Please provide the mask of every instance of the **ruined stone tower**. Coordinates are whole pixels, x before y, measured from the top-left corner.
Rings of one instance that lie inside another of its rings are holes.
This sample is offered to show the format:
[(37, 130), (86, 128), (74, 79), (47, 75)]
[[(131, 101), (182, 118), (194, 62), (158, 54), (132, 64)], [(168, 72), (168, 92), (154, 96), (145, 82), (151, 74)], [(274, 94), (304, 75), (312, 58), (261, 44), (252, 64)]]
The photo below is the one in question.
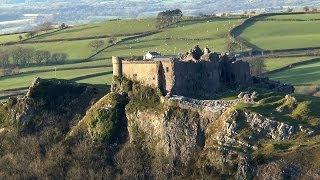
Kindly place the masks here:
[(122, 76), (132, 80), (136, 80), (146, 85), (159, 89), (164, 95), (169, 94), (188, 96), (192, 97), (203, 96), (212, 96), (231, 86), (236, 87), (244, 87), (249, 86), (252, 82), (249, 65), (247, 62), (230, 60), (227, 55), (219, 55), (216, 53), (210, 53), (209, 49), (202, 50), (197, 46), (183, 57), (185, 58), (170, 57), (166, 58), (157, 58), (153, 60), (136, 61), (128, 60), (124, 60), (118, 57), (112, 57), (113, 69), (113, 76)]
[(116, 76), (122, 76), (122, 60), (118, 57), (112, 56), (113, 71), (113, 75)]

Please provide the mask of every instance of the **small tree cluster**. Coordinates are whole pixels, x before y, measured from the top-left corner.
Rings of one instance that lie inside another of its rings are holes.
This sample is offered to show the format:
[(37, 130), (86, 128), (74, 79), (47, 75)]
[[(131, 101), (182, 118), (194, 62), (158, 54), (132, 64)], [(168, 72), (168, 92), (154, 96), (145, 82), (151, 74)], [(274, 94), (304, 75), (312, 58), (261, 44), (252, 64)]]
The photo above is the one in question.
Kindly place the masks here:
[(99, 50), (104, 46), (105, 42), (102, 40), (96, 39), (98, 40), (94, 40), (89, 43), (89, 47), (91, 48), (93, 52), (97, 52)]
[(30, 47), (26, 47), (16, 46), (11, 49), (4, 51), (6, 50), (0, 50), (0, 68), (4, 69), (5, 68), (19, 66), (27, 66), (31, 64), (44, 64), (42, 63), (51, 64), (60, 64), (65, 62), (67, 58), (67, 54), (63, 53), (55, 53), (51, 54), (49, 51), (35, 50), (34, 48)]
[[(34, 29), (30, 31), (25, 34), (25, 36), (28, 40), (28, 38), (32, 38), (36, 36), (39, 32), (38, 30)], [(19, 39), (23, 40), (22, 39), (22, 38), (19, 37)]]
[(63, 22), (60, 26), (61, 29), (64, 29), (68, 27), (69, 26), (64, 23)]
[[(35, 27), (30, 31), (26, 33), (25, 37), (28, 39), (28, 38), (32, 38), (38, 35), (40, 33), (38, 32), (44, 31), (46, 32), (52, 29), (53, 27), (54, 29), (53, 23), (48, 21), (46, 22), (45, 22)], [(18, 37), (20, 41), (24, 38), (21, 35)]]
[(6, 51), (2, 50), (0, 50), (0, 68), (7, 68), (9, 65), (9, 58), (10, 54)]
[(168, 26), (175, 23), (179, 21), (183, 15), (182, 11), (179, 9), (175, 9), (177, 10), (169, 10), (158, 13), (156, 24), (156, 27), (160, 29), (161, 28)]

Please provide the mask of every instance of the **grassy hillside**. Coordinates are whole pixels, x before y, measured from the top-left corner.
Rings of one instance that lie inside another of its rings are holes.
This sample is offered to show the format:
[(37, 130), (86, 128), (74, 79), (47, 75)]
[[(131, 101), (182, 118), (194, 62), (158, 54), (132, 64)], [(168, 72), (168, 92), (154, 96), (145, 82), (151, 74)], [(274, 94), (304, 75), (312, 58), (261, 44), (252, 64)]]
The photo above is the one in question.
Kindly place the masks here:
[(320, 62), (316, 62), (318, 63), (306, 64), (308, 65), (303, 65), (296, 67), (280, 72), (273, 74), (269, 75), (271, 79), (280, 81), (286, 83), (295, 84), (293, 85), (302, 84), (320, 84), (320, 70), (319, 72), (320, 66)]
[[(48, 72), (34, 73), (24, 74), (20, 75), (16, 75), (8, 77), (4, 77), (0, 79), (1, 84), (0, 86), (0, 90), (12, 89), (15, 88), (21, 88), (30, 86), (32, 82), (35, 77), (47, 78), (48, 79), (52, 78), (65, 79), (72, 79), (81, 77), (89, 75), (93, 75), (99, 73), (106, 72), (110, 72), (110, 78), (102, 79), (101, 80), (99, 84), (105, 84), (108, 82), (110, 83), (112, 72), (112, 67), (106, 68), (107, 67), (103, 67), (99, 68), (93, 68), (83, 69), (67, 70), (59, 71), (55, 72), (54, 70)], [(89, 81), (91, 80), (87, 81), (85, 82), (91, 82)], [(87, 78), (82, 78), (85, 79)]]
[(78, 63), (65, 64), (59, 65), (52, 65), (42, 66), (28, 67), (19, 69), (20, 72), (24, 72), (39, 71), (51, 70), (55, 68), (59, 69), (72, 68), (76, 69), (79, 68), (95, 67), (104, 66), (112, 66), (111, 60), (96, 60), (98, 61), (93, 61)]
[[(297, 21), (258, 21), (251, 26), (244, 30), (240, 36), (255, 46), (260, 49), (266, 50), (287, 49), (301, 48), (314, 47), (318, 47), (319, 45), (318, 41), (320, 40), (320, 35), (318, 29), (320, 28), (320, 24), (312, 21), (301, 21), (303, 22)], [(290, 31), (287, 30), (290, 29)]]
[(63, 39), (68, 38), (80, 38), (84, 37), (107, 36), (117, 36), (125, 34), (132, 34), (139, 33), (156, 30), (155, 27), (155, 19), (134, 19), (132, 20), (119, 20), (109, 21), (101, 23), (90, 24), (86, 25), (71, 27), (58, 32), (33, 38), (32, 41), (43, 40)]
[[(319, 47), (318, 41), (320, 40), (320, 35), (318, 31), (320, 24), (316, 21), (265, 21), (261, 20), (254, 23), (244, 29), (240, 36), (252, 44), (257, 48), (265, 50), (288, 49), (300, 48), (315, 47)], [(274, 18), (279, 20), (294, 19), (298, 20), (319, 19), (320, 15), (318, 14), (308, 14), (304, 15), (285, 15), (271, 16), (267, 18), (272, 19)]]
[(27, 33), (22, 33), (20, 34), (6, 35), (4, 35), (0, 36), (0, 44), (6, 43), (8, 42), (12, 42), (19, 41), (19, 36), (22, 35), (20, 36), (25, 37), (25, 34)]
[[(46, 50), (51, 52), (52, 53), (64, 53), (68, 54), (68, 60), (74, 61), (81, 60), (82, 60), (88, 57), (92, 54), (94, 53), (88, 46), (88, 44), (93, 40), (81, 40), (77, 41), (61, 41), (46, 43), (25, 44), (18, 46), (25, 47), (32, 47), (36, 49), (37, 50)], [(15, 47), (17, 45), (14, 45), (5, 47), (8, 49)], [(106, 39), (102, 39), (105, 40), (106, 42)]]
[(271, 58), (266, 58), (265, 57), (264, 62), (266, 66), (266, 71), (271, 71), (285, 67), (289, 65), (291, 65), (295, 63), (307, 61), (318, 57), (314, 56), (307, 56), (305, 57), (289, 57)]
[(271, 16), (264, 19), (271, 20), (269, 19), (285, 20), (302, 20), (300, 21), (307, 20), (315, 20), (320, 19), (320, 14), (296, 14), (292, 15), (279, 15)]
[(119, 45), (107, 49), (97, 56), (100, 57), (109, 57), (113, 55), (121, 55), (125, 56), (138, 55), (142, 55), (151, 50), (158, 51), (164, 54), (170, 55), (177, 54), (181, 52), (185, 52), (193, 46), (198, 44), (202, 47), (208, 47), (215, 51), (226, 51), (227, 39), (227, 34), (230, 29), (236, 25), (240, 24), (242, 20), (235, 20), (232, 19), (228, 20), (208, 20), (190, 21), (182, 22), (178, 24), (168, 28), (159, 33), (153, 35), (127, 42), (118, 44)]
[[(84, 78), (79, 80), (81, 82), (100, 84), (111, 83), (111, 75), (99, 75), (98, 73), (105, 71), (110, 71), (109, 67), (104, 67), (98, 70), (99, 66), (104, 66), (111, 65), (111, 56), (142, 56), (148, 51), (159, 51), (163, 54), (177, 54), (180, 52), (185, 52), (198, 43), (202, 47), (206, 46), (215, 51), (222, 51), (226, 50), (227, 36), (229, 30), (233, 27), (241, 23), (241, 19), (230, 18), (222, 19), (213, 18), (204, 20), (198, 19), (191, 20), (187, 18), (179, 23), (166, 28), (155, 34), (130, 40), (131, 41), (120, 42), (112, 47), (108, 48), (91, 58), (90, 62), (83, 62), (78, 60), (83, 60), (95, 54), (87, 45), (98, 36), (114, 36), (119, 41), (128, 36), (121, 36), (124, 34), (133, 34), (146, 32), (155, 30), (155, 19), (121, 20), (107, 22), (73, 27), (54, 32), (49, 33), (30, 39), (28, 44), (24, 44), (18, 45), (24, 47), (32, 47), (38, 50), (47, 50), (52, 53), (56, 52), (69, 54), (67, 64), (62, 65), (38, 66), (19, 69), (24, 74), (0, 79), (0, 89), (3, 90), (15, 88), (26, 87), (32, 81), (33, 77), (39, 76), (45, 78), (54, 77), (53, 72), (55, 66), (59, 70), (59, 79), (73, 79), (88, 74), (97, 74), (97, 77)], [(0, 41), (18, 41), (17, 35), (9, 35), (8, 37), (4, 36), (0, 36)], [(80, 38), (87, 37), (92, 39), (82, 40), (62, 41), (58, 39)], [(108, 46), (107, 42), (109, 38), (99, 38), (105, 41), (104, 48)], [(39, 43), (40, 40), (54, 40), (54, 42)], [(9, 49), (14, 46), (2, 47)], [(39, 71), (50, 71), (40, 73)]]

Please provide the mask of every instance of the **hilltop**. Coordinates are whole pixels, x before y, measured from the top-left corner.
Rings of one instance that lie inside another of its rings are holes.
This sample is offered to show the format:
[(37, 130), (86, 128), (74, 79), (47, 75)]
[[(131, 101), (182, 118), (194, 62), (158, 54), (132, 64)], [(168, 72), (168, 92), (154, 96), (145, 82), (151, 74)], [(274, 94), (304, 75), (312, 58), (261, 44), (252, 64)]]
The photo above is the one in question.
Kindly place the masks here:
[(260, 89), (247, 89), (248, 93), (240, 93), (238, 97), (239, 90), (215, 100), (199, 100), (178, 96), (166, 99), (156, 90), (125, 78), (119, 79), (115, 78), (114, 83), (121, 88), (121, 95), (118, 91), (109, 93), (101, 89), (83, 84), (78, 84), (61, 80), (50, 80), (36, 79), (26, 95), (20, 99), (11, 99), (0, 106), (1, 117), (0, 126), (1, 151), (0, 162), (0, 178), (83, 178), (87, 179), (107, 177), (122, 178), (153, 178), (157, 179), (170, 178), (227, 178), (246, 179), (271, 177), (276, 179), (283, 178), (319, 178), (319, 132), (320, 118), (316, 111), (320, 106), (319, 98), (276, 93)]

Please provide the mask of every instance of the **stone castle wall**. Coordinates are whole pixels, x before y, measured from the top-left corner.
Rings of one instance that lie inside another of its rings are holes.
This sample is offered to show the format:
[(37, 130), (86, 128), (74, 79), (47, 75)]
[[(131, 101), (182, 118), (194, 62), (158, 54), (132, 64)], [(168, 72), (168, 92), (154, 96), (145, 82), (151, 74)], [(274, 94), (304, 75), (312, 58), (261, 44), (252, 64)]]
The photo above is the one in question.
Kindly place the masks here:
[(200, 94), (204, 96), (209, 96), (218, 91), (221, 87), (219, 71), (219, 61), (213, 61), (209, 62), (205, 61), (196, 62), (190, 61), (186, 62), (182, 61), (177, 61), (174, 67), (175, 75), (175, 83), (171, 93), (187, 96), (196, 96)]
[(247, 62), (237, 61), (234, 59), (230, 59), (226, 54), (220, 55), (216, 53), (212, 53), (206, 47), (203, 51), (197, 46), (179, 58), (157, 58), (153, 60), (137, 61), (133, 61), (123, 60), (113, 56), (113, 67), (115, 76), (123, 76), (133, 80), (136, 80), (150, 86), (160, 89), (163, 94), (165, 95), (169, 93), (171, 94), (195, 97), (205, 96), (213, 96), (227, 88), (234, 87), (248, 86), (252, 83), (252, 79), (250, 72), (249, 64)]
[(158, 88), (165, 94), (171, 91), (175, 83), (174, 72), (174, 60), (169, 58), (158, 61), (131, 61), (123, 60), (117, 57), (113, 57), (113, 76), (123, 76), (133, 80), (136, 80), (146, 85), (153, 87)]
[(130, 61), (124, 60), (116, 61), (120, 58), (114, 58), (114, 75), (119, 76), (123, 76), (133, 80), (136, 80), (150, 86), (160, 89), (163, 93), (165, 95), (169, 93), (178, 95), (191, 96), (211, 96), (222, 91), (227, 86), (231, 84), (233, 85), (240, 86), (250, 85), (252, 81), (250, 74), (250, 71), (248, 63), (237, 61), (233, 62), (226, 58), (213, 57), (209, 60), (193, 61), (184, 61), (176, 59), (166, 59), (150, 61)]
[(130, 79), (136, 80), (150, 86), (158, 88), (159, 86), (159, 76), (160, 60), (159, 62), (155, 61), (124, 61), (123, 59), (122, 64), (122, 76), (124, 76)]
[(160, 83), (160, 87), (159, 87), (164, 94), (166, 94), (169, 92), (171, 92), (175, 84), (175, 60), (171, 59), (167, 59), (169, 60), (162, 60), (160, 66), (159, 74), (160, 80), (159, 85)]
[(228, 55), (224, 54), (211, 53), (209, 49), (205, 48), (203, 51), (197, 46), (179, 58), (157, 58), (153, 60), (135, 61), (130, 61), (115, 57), (112, 58), (113, 66), (113, 72), (114, 76), (123, 76), (132, 80), (136, 80), (146, 85), (159, 89), (165, 95), (170, 94), (194, 97), (211, 97), (226, 90), (243, 88), (255, 85), (259, 87), (265, 87), (283, 92), (293, 92), (294, 88), (289, 85), (285, 85), (280, 83), (267, 80), (257, 77), (252, 77), (250, 74), (250, 67), (248, 62), (228, 57)]

